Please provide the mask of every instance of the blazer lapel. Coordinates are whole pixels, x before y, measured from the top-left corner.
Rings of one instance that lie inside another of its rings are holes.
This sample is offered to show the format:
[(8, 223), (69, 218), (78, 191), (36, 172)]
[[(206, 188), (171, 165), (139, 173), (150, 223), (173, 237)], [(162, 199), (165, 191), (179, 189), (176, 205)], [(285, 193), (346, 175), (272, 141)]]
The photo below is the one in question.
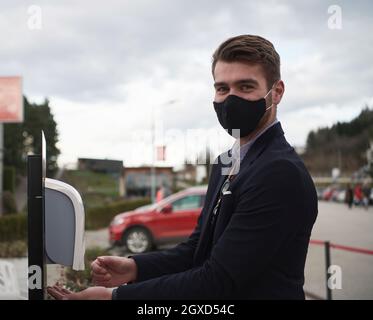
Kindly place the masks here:
[(249, 168), (252, 164), (262, 153), (276, 136), (280, 136), (284, 134), (280, 122), (277, 123), (270, 128), (257, 139), (252, 146), (248, 151), (242, 160), (240, 166), (239, 171), (236, 176), (233, 180), (231, 184), (231, 189), (238, 183), (240, 179), (239, 179), (243, 172)]
[(204, 260), (204, 258), (208, 244), (208, 240), (209, 232), (212, 232), (209, 228), (210, 217), (219, 195), (219, 191), (220, 191), (223, 183), (227, 177), (227, 175), (222, 175), (222, 170), (223, 166), (219, 158), (219, 161), (217, 171), (214, 178), (214, 182), (215, 188), (212, 195), (209, 204), (205, 203), (208, 207), (205, 212), (205, 216), (202, 220), (201, 232), (197, 247), (195, 251), (195, 256), (194, 254), (196, 264)]
[(220, 192), (223, 183), (227, 177), (226, 175), (223, 175), (221, 173), (217, 179), (217, 184), (210, 202), (208, 205), (208, 209), (206, 212), (206, 219), (204, 219), (202, 231), (201, 235), (203, 235), (209, 220), (210, 220), (210, 216), (212, 212), (219, 195), (219, 190)]

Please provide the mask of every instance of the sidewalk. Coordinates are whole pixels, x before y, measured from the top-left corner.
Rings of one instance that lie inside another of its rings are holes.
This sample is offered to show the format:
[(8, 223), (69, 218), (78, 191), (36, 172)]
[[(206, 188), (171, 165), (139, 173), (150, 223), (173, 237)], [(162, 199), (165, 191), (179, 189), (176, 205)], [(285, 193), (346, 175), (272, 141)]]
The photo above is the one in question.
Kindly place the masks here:
[[(343, 204), (321, 201), (319, 204), (319, 214), (313, 230), (312, 239), (319, 240), (327, 240), (333, 243), (343, 245), (373, 250), (373, 235), (372, 231), (373, 221), (373, 210), (372, 206), (368, 211), (363, 208), (356, 207), (350, 210)], [(363, 254), (339, 250), (331, 248), (331, 264), (340, 266), (342, 271), (342, 289), (332, 291), (333, 299), (373, 299), (373, 256)], [(311, 244), (310, 243), (305, 272), (305, 290), (324, 298), (326, 296), (325, 265), (325, 258), (324, 247)]]

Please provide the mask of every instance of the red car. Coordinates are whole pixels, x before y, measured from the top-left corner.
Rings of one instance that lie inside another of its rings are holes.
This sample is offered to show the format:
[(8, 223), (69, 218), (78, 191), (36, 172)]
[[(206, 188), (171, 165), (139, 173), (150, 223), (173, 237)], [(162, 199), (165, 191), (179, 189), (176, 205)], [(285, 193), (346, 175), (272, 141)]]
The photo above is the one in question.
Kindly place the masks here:
[(185, 239), (191, 234), (195, 227), (203, 206), (207, 189), (206, 185), (197, 187), (192, 187), (169, 196), (158, 203), (137, 208), (136, 210), (122, 213), (115, 216), (109, 227), (110, 239), (112, 244), (125, 245), (130, 252), (137, 253), (147, 252), (158, 244), (179, 242)]
[(322, 199), (326, 201), (334, 200), (337, 195), (338, 191), (335, 187), (329, 187), (324, 190), (322, 195)]

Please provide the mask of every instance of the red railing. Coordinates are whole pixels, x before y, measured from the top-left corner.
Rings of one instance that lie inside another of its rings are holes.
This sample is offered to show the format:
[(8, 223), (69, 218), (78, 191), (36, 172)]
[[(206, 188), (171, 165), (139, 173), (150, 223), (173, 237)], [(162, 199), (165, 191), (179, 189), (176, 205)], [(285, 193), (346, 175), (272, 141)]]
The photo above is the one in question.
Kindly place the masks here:
[[(335, 244), (329, 242), (330, 248), (336, 249), (353, 252), (371, 255), (373, 255), (373, 250), (366, 249), (354, 247), (347, 246)], [(326, 242), (327, 241), (317, 240), (312, 240), (311, 238), (310, 243), (311, 244), (320, 245), (324, 246)]]
[(366, 249), (341, 245), (332, 243), (328, 241), (310, 239), (310, 244), (324, 246), (325, 250), (326, 280), (326, 299), (328, 300), (332, 300), (332, 292), (328, 285), (329, 269), (331, 265), (331, 261), (330, 248), (352, 252), (370, 255), (373, 255), (373, 250)]

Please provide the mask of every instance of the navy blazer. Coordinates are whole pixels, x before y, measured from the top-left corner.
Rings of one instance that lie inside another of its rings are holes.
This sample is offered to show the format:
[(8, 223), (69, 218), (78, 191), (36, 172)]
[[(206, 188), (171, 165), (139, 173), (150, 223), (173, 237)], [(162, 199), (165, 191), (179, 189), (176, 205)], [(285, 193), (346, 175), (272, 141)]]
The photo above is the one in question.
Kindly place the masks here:
[(138, 274), (136, 282), (118, 287), (115, 294), (117, 299), (304, 299), (304, 268), (312, 228), (317, 216), (317, 196), (313, 182), (302, 161), (286, 140), (280, 123), (276, 123), (258, 138), (242, 160), (240, 169), (230, 187), (231, 193), (223, 196), (214, 229), (209, 222), (221, 187), (226, 177), (222, 173), (223, 164), (220, 156), (212, 168), (204, 206), (195, 229), (188, 240), (171, 249), (158, 252), (152, 252), (133, 256), (138, 268)]

